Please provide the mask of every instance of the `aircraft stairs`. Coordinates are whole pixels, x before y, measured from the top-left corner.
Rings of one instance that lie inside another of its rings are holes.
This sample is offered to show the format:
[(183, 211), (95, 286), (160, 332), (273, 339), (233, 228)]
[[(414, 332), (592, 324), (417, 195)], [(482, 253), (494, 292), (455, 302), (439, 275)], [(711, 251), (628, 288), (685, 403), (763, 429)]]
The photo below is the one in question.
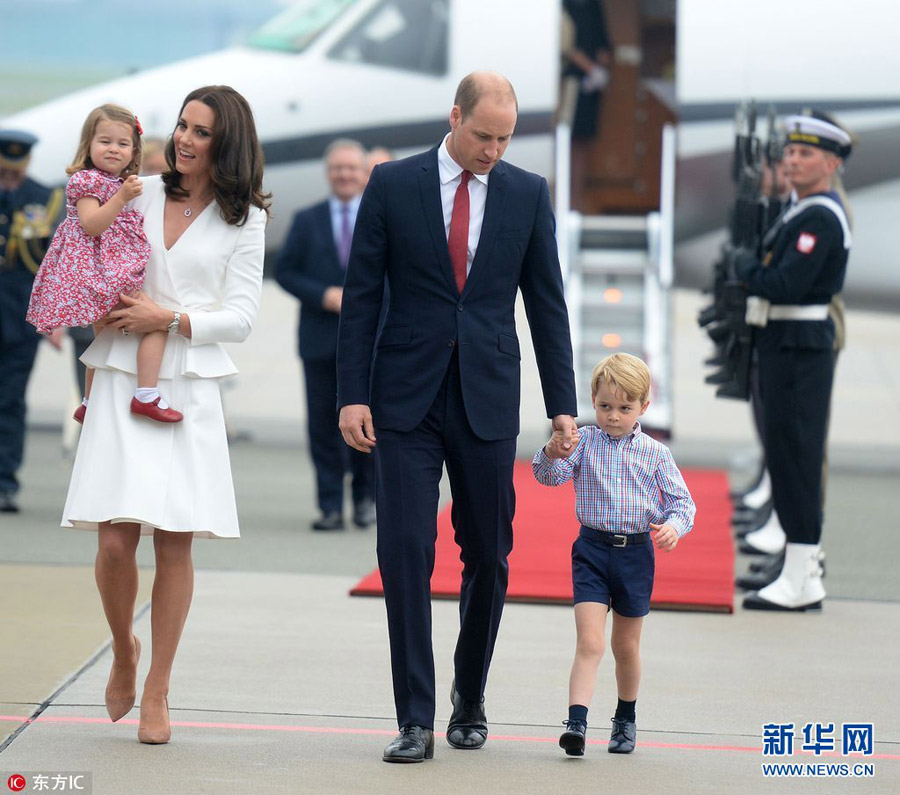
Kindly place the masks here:
[(648, 363), (652, 377), (650, 406), (642, 421), (642, 427), (668, 438), (672, 428), (672, 318), (671, 293), (673, 278), (674, 220), (674, 193), (676, 142), (674, 126), (666, 124), (663, 130), (659, 209), (644, 215), (583, 215), (569, 209), (570, 140), (567, 125), (559, 124), (556, 133), (556, 203), (558, 247), (570, 319), (578, 402), (578, 422), (595, 422), (595, 413), (591, 404), (590, 381), (594, 365), (607, 355), (620, 351), (635, 354)]
[(659, 239), (660, 235), (660, 213), (632, 216), (580, 216), (572, 212), (569, 218), (571, 248), (566, 288), (570, 317), (578, 398), (579, 421), (591, 421), (594, 417), (589, 387), (592, 369), (603, 357), (618, 351), (631, 353), (647, 361), (653, 376), (651, 406), (642, 421), (643, 425), (667, 437), (671, 429), (671, 316), (669, 286), (660, 279)]

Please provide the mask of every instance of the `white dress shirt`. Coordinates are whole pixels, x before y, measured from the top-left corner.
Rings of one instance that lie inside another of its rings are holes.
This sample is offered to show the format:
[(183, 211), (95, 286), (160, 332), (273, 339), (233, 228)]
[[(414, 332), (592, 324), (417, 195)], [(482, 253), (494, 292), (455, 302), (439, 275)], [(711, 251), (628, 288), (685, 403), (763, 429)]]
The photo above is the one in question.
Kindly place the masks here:
[[(488, 187), (488, 174), (480, 175), (475, 173), (468, 183), (470, 206), (466, 273), (469, 274), (476, 253), (482, 227)], [(447, 149), (447, 141), (448, 133), (438, 150), (438, 161), (445, 234), (449, 239), (449, 233), (455, 196), (460, 183), (463, 169), (450, 155)]]

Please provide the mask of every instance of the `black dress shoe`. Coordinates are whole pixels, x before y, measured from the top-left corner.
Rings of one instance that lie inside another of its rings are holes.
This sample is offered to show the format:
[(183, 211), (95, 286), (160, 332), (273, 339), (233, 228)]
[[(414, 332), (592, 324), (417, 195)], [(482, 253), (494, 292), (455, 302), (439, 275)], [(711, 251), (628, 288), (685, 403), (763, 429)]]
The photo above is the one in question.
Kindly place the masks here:
[(765, 570), (776, 569), (780, 572), (784, 561), (784, 551), (772, 555), (768, 555), (763, 558), (755, 560), (750, 563), (748, 568), (750, 573), (759, 573)]
[(313, 522), (311, 526), (313, 530), (320, 531), (328, 531), (343, 530), (345, 527), (342, 515), (338, 512), (329, 512), (324, 514), (321, 518)]
[(768, 556), (769, 553), (752, 545), (743, 539), (738, 542), (738, 551), (742, 554), (752, 556)]
[(750, 571), (736, 579), (736, 586), (746, 591), (758, 591), (775, 581), (781, 573), (784, 561), (784, 552), (766, 556), (759, 566), (750, 565)]
[(612, 730), (611, 737), (608, 747), (608, 752), (613, 753), (630, 753), (634, 750), (636, 742), (636, 723), (632, 721), (623, 720), (612, 718)]
[(383, 761), (395, 763), (412, 763), (421, 762), (427, 759), (432, 759), (434, 754), (434, 735), (432, 730), (419, 726), (403, 726), (396, 738), (384, 748)]
[(483, 699), (479, 701), (472, 701), (464, 699), (456, 690), (454, 681), (451, 687), (451, 702), (453, 706), (453, 711), (447, 729), (447, 741), (454, 748), (469, 750), (480, 749), (486, 742), (488, 731)]
[(375, 523), (376, 519), (375, 504), (373, 500), (367, 499), (356, 503), (354, 507), (353, 521), (356, 526), (362, 529), (367, 528)]
[(732, 524), (736, 527), (740, 525), (755, 524), (768, 519), (772, 511), (772, 503), (768, 502), (759, 508), (755, 509), (749, 508), (735, 511), (732, 515)]
[(735, 586), (745, 591), (758, 591), (775, 581), (780, 575), (780, 570), (773, 573), (767, 571), (763, 571), (755, 573), (748, 573), (737, 578), (735, 582)]
[(572, 756), (583, 756), (585, 747), (586, 737), (586, 723), (579, 720), (566, 720), (564, 723), (566, 729), (560, 737), (559, 742), (560, 747), (564, 749), (567, 755)]
[(771, 507), (767, 510), (762, 510), (753, 515), (750, 519), (741, 523), (733, 523), (734, 534), (738, 538), (742, 538), (748, 534), (762, 528), (770, 519), (772, 515)]
[(0, 492), (0, 512), (7, 513), (19, 513), (19, 507), (12, 492)]
[(747, 594), (744, 598), (742, 604), (744, 609), (781, 612), (821, 612), (823, 605), (821, 600), (797, 606), (790, 606), (771, 601), (761, 596), (759, 592), (755, 591)]

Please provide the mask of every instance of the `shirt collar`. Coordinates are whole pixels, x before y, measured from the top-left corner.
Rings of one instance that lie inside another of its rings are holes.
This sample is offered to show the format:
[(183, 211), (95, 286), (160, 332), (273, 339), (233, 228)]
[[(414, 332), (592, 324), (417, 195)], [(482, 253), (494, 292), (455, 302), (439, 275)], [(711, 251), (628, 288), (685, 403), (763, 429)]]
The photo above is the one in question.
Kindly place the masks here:
[(608, 433), (598, 426), (599, 431), (601, 436), (607, 440), (615, 444), (621, 441), (632, 440), (636, 439), (642, 432), (641, 426), (639, 422), (636, 422), (631, 432), (620, 437), (611, 437)]
[[(438, 150), (438, 156), (439, 176), (441, 184), (446, 184), (458, 178), (464, 169), (450, 156), (447, 146), (448, 133), (443, 140)], [(473, 177), (487, 187), (489, 174), (473, 174)]]
[[(351, 216), (355, 216), (358, 210), (361, 200), (361, 194), (358, 194), (349, 200), (346, 204), (349, 208)], [(344, 204), (344, 203), (333, 195), (329, 197), (329, 205), (332, 213), (334, 214), (339, 213)]]

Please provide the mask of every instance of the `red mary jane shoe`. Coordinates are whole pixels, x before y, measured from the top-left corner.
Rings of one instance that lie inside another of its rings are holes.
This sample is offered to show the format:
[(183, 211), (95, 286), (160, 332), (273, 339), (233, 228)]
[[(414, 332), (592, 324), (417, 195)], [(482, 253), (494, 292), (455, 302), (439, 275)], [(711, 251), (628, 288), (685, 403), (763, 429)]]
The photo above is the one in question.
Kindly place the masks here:
[(182, 413), (171, 408), (159, 408), (160, 397), (157, 397), (154, 401), (147, 403), (142, 402), (135, 397), (131, 402), (131, 413), (143, 416), (156, 421), (166, 423), (176, 423), (182, 421), (183, 417)]
[(85, 418), (87, 407), (83, 402), (75, 411), (72, 416), (73, 419), (80, 424), (83, 424)]

